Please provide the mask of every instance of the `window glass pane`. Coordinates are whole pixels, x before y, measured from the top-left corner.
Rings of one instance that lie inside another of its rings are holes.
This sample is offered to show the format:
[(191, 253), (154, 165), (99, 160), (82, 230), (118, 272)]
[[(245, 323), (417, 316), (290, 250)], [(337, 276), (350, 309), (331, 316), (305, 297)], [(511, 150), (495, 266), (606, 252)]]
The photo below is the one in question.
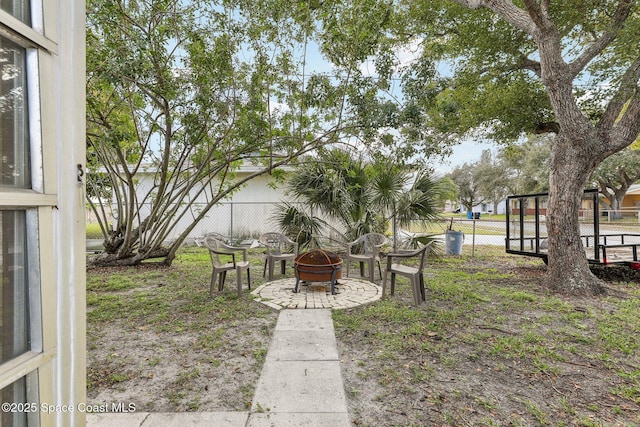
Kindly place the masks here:
[(26, 75), (26, 49), (0, 36), (0, 154), (0, 186), (23, 188), (31, 188), (28, 121)]
[(19, 427), (28, 425), (27, 417), (29, 412), (25, 411), (18, 411), (18, 405), (22, 410), (26, 404), (31, 402), (27, 402), (27, 384), (26, 377), (24, 377), (19, 380), (0, 390), (0, 398), (2, 399), (2, 403), (7, 403), (16, 404), (16, 411), (0, 411), (0, 426), (5, 427), (3, 426)]
[(30, 11), (30, 0), (0, 0), (0, 8), (7, 12), (27, 25), (31, 26)]
[(0, 285), (0, 323), (1, 336), (0, 343), (0, 363), (3, 363), (21, 354), (30, 350), (30, 335), (28, 293), (27, 236), (26, 229), (26, 211), (0, 211), (0, 267), (2, 271), (2, 281)]

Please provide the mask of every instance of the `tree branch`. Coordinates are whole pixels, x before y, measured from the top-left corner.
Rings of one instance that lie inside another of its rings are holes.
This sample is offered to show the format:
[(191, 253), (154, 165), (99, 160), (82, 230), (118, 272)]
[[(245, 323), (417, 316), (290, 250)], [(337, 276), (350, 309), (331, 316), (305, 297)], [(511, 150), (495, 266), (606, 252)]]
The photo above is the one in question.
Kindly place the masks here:
[(609, 103), (603, 115), (596, 126), (599, 132), (607, 132), (612, 131), (612, 148), (615, 152), (633, 142), (640, 130), (640, 100), (638, 96), (640, 89), (639, 83), (640, 79), (640, 57), (638, 57), (629, 67), (622, 77), (617, 91)]
[(635, 5), (635, 0), (620, 0), (608, 28), (604, 32), (599, 39), (593, 43), (579, 56), (569, 64), (569, 71), (574, 77), (584, 69), (588, 63), (603, 51), (617, 36), (619, 32), (623, 27), (625, 22), (631, 13), (633, 5)]
[(543, 9), (543, 5), (534, 0), (523, 0), (523, 2), (528, 11), (529, 15), (533, 21), (535, 25), (539, 28), (543, 28), (549, 26), (549, 18), (548, 9)]
[(533, 60), (523, 55), (523, 57), (521, 61), (521, 68), (524, 69), (529, 70), (536, 74), (540, 78), (542, 74), (541, 65), (539, 61), (537, 61)]
[(640, 133), (640, 97), (635, 97), (627, 104), (627, 108), (623, 115), (613, 128), (611, 140), (612, 143), (611, 148), (615, 152), (632, 144)]
[(537, 29), (530, 15), (515, 5), (511, 1), (503, 0), (450, 0), (456, 3), (471, 9), (487, 8), (497, 13), (502, 19), (532, 36), (535, 36)]

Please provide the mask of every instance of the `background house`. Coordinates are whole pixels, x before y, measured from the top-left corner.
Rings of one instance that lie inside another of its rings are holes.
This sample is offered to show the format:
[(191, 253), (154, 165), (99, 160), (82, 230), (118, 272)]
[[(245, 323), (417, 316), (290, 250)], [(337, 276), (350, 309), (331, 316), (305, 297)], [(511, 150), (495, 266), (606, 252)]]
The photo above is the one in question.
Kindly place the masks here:
[(640, 210), (640, 184), (632, 184), (624, 196), (622, 203), (622, 209), (631, 209)]
[[(240, 240), (250, 237), (258, 238), (264, 232), (272, 231), (277, 227), (271, 220), (276, 204), (286, 200), (286, 196), (283, 182), (275, 179), (272, 175), (264, 174), (250, 180), (243, 186), (212, 208), (190, 233), (187, 243), (208, 233), (216, 233), (231, 237), (235, 240)], [(190, 214), (178, 220), (176, 226), (168, 237), (169, 240), (176, 238), (191, 224), (197, 215), (206, 205), (211, 195), (206, 191), (198, 196), (194, 196)], [(152, 166), (146, 166), (139, 175), (139, 180), (135, 190), (139, 201), (154, 188), (154, 170)], [(245, 177), (260, 170), (258, 166), (246, 162), (235, 173), (236, 179), (240, 180)], [(140, 211), (142, 217), (151, 211), (151, 206), (143, 204)], [(287, 166), (279, 168), (287, 171), (291, 168)], [(195, 188), (193, 194), (198, 193), (199, 188)], [(114, 207), (114, 216), (118, 215)]]

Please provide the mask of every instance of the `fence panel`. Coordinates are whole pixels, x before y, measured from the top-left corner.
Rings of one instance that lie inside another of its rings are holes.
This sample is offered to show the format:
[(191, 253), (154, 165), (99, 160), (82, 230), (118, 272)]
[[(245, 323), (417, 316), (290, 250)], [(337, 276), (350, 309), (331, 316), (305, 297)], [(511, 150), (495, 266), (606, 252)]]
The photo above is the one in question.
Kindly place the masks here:
[[(276, 203), (268, 202), (225, 202), (214, 206), (192, 231), (186, 241), (191, 241), (208, 233), (213, 232), (232, 237), (236, 241), (256, 239), (263, 233), (279, 229), (273, 217), (276, 212)], [(443, 239), (447, 228), (465, 233), (463, 245), (489, 245), (504, 246), (506, 235), (505, 215), (483, 214), (479, 219), (468, 219), (465, 214), (452, 214), (454, 215), (426, 223), (415, 221), (407, 227), (398, 229), (398, 234), (394, 240), (392, 235), (389, 242), (396, 242), (400, 248), (414, 235), (424, 233)], [(638, 231), (640, 227), (638, 220), (640, 212), (627, 210), (624, 215), (617, 216), (610, 211), (601, 211), (600, 236), (617, 233), (621, 230)], [(526, 212), (522, 219), (517, 215), (513, 214), (518, 207), (512, 208), (509, 230), (511, 237), (520, 236), (521, 227), (525, 238), (511, 244), (526, 246), (524, 250), (530, 250), (536, 235), (536, 226), (532, 213)], [(193, 220), (204, 206), (193, 205), (188, 214), (178, 222), (168, 239), (175, 239)], [(593, 210), (587, 209), (581, 212), (581, 222), (584, 227), (583, 240), (593, 233)], [(541, 201), (539, 212), (541, 220), (538, 225), (539, 236), (543, 239), (547, 237), (544, 207), (547, 202)], [(88, 212), (87, 223), (95, 222), (95, 218)], [(592, 246), (594, 242), (584, 241), (585, 246)]]
[(426, 234), (442, 240), (444, 242), (446, 230), (461, 231), (464, 235), (463, 246), (471, 246), (472, 255), (474, 255), (476, 246), (486, 245), (499, 246), (505, 247), (506, 228), (504, 216), (500, 215), (490, 215), (475, 219), (469, 219), (465, 216), (457, 216), (427, 222), (415, 221), (406, 229), (400, 229), (398, 233), (398, 246), (403, 247), (410, 238), (416, 234)]

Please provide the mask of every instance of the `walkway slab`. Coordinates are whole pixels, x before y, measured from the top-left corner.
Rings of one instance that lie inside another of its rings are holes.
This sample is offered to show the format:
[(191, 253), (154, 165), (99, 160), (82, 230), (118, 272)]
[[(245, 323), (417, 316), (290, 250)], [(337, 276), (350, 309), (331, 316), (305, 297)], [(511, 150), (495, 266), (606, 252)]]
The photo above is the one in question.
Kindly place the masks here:
[(331, 314), (329, 310), (314, 310), (306, 312), (295, 310), (284, 310), (279, 315), (275, 330), (276, 332), (285, 330), (294, 331), (325, 331), (327, 336), (335, 337), (335, 334)]
[(141, 413), (91, 413), (86, 415), (88, 427), (140, 427), (145, 420), (149, 415), (149, 413), (139, 412)]
[(237, 427), (245, 426), (249, 416), (249, 412), (191, 412), (187, 413), (151, 413), (144, 422), (141, 427), (184, 427), (195, 426)]
[(338, 359), (338, 353), (334, 336), (329, 336), (323, 331), (298, 331), (285, 330), (281, 331), (275, 331), (271, 341), (272, 346), (267, 353), (267, 359), (277, 361), (334, 361)]
[(333, 413), (252, 413), (246, 427), (329, 427), (351, 427), (350, 419), (343, 414)]
[(248, 425), (256, 427), (271, 425), (280, 426), (346, 426), (350, 425), (346, 399), (330, 310), (283, 310), (280, 314), (255, 393)]
[(87, 426), (92, 427), (174, 427), (205, 426), (228, 427), (245, 427), (249, 418), (249, 412), (194, 412), (172, 413), (149, 413), (145, 412), (133, 413), (111, 413), (87, 414)]
[(265, 411), (277, 413), (286, 412), (308, 413), (337, 412), (346, 412), (346, 398), (339, 364), (335, 361), (286, 361), (284, 362), (265, 362), (253, 401), (252, 412)]

